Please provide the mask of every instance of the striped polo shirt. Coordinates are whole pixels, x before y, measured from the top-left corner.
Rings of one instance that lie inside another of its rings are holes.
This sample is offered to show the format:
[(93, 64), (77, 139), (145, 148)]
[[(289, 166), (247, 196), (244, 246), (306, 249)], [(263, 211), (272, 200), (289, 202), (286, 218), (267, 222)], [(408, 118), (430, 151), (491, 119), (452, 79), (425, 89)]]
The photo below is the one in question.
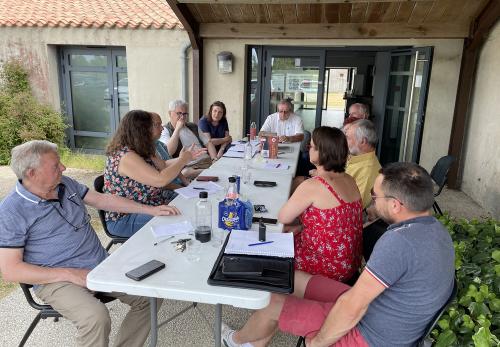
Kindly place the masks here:
[(44, 200), (28, 191), (21, 182), (17, 182), (16, 186), (0, 204), (0, 248), (23, 248), (23, 262), (46, 267), (62, 267), (88, 269), (92, 269), (105, 259), (107, 255), (90, 223), (90, 217), (84, 204), (83, 199), (88, 191), (87, 187), (68, 177), (62, 176), (61, 182), (58, 188), (58, 199)]

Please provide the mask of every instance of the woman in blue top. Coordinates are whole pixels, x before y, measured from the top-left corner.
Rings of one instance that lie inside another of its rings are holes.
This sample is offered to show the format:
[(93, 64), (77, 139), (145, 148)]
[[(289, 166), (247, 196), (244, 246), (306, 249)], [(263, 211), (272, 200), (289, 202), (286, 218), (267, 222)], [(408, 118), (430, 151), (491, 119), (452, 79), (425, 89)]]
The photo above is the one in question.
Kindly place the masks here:
[(201, 118), (198, 125), (201, 130), (210, 140), (215, 145), (217, 152), (217, 158), (221, 158), (225, 151), (225, 149), (232, 143), (232, 138), (229, 134), (229, 129), (226, 117), (226, 108), (223, 102), (219, 101), (215, 101), (210, 107), (208, 114)]

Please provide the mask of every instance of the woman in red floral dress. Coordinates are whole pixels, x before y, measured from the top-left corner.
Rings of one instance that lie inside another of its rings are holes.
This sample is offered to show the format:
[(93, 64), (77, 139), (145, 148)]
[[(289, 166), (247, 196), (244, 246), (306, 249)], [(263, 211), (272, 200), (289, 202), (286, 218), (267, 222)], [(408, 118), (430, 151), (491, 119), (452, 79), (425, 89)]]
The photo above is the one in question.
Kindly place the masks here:
[(346, 139), (342, 131), (336, 128), (322, 126), (315, 129), (312, 135), (309, 152), (311, 161), (317, 168), (317, 175), (301, 183), (279, 213), (279, 221), (283, 223), (291, 223), (299, 216), (300, 225), (287, 228), (295, 234), (295, 251), (296, 269), (313, 274), (320, 274), (339, 281), (347, 281), (353, 276), (360, 266), (362, 253), (362, 206), (360, 193), (353, 178), (344, 172), (347, 159), (349, 153)]

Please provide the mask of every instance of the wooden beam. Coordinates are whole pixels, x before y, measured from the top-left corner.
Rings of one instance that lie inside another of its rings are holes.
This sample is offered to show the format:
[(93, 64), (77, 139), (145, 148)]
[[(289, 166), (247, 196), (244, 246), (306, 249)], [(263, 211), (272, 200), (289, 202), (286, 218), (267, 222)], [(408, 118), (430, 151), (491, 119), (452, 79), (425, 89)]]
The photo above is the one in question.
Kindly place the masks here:
[(193, 122), (197, 123), (203, 114), (203, 66), (204, 62), (203, 53), (203, 44), (201, 41), (199, 48), (192, 51), (193, 61), (192, 67), (193, 75), (193, 98), (192, 102), (193, 112)]
[(211, 23), (202, 23), (200, 26), (200, 37), (205, 38), (247, 38), (270, 39), (283, 38), (306, 39), (315, 39), (347, 38), (351, 39), (364, 38), (462, 38), (468, 37), (469, 31), (467, 24), (462, 23), (458, 24), (454, 23), (413, 24), (395, 23), (353, 23), (331, 24), (324, 23), (318, 24), (258, 24), (238, 23), (234, 24), (228, 23), (221, 24)]
[[(323, 3), (351, 3), (388, 2), (405, 2), (409, 0), (313, 0), (315, 1), (307, 0), (179, 0), (176, 2), (183, 3), (209, 3), (232, 4), (264, 4), (262, 3), (271, 4), (300, 4)], [(416, 2), (432, 2), (436, 0), (410, 0)]]
[(472, 37), (465, 40), (456, 98), (449, 148), (449, 154), (454, 156), (456, 160), (448, 175), (448, 186), (454, 190), (461, 187), (464, 163), (464, 148), (466, 128), (470, 112), (472, 94), (474, 89), (474, 84), (479, 56), (482, 47), (494, 25), (500, 20), (500, 0), (490, 0), (479, 16), (475, 20), (472, 24)]
[(199, 35), (199, 25), (194, 16), (191, 12), (186, 4), (182, 4), (175, 0), (165, 0), (171, 8), (174, 13), (183, 26), (186, 31), (188, 35), (193, 49), (198, 49), (201, 42)]

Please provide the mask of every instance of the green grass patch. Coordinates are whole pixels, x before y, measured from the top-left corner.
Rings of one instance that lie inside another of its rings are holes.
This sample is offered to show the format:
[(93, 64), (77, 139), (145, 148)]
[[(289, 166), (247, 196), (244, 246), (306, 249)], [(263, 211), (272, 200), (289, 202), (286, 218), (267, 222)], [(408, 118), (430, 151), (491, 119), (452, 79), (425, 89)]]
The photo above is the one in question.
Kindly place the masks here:
[(2, 299), (12, 292), (18, 285), (17, 283), (7, 282), (3, 281), (1, 274), (0, 275), (0, 299)]
[(65, 166), (70, 168), (85, 169), (97, 171), (104, 171), (106, 157), (104, 155), (90, 154), (85, 153), (78, 151), (72, 151), (68, 149), (64, 149), (60, 151), (61, 161)]

